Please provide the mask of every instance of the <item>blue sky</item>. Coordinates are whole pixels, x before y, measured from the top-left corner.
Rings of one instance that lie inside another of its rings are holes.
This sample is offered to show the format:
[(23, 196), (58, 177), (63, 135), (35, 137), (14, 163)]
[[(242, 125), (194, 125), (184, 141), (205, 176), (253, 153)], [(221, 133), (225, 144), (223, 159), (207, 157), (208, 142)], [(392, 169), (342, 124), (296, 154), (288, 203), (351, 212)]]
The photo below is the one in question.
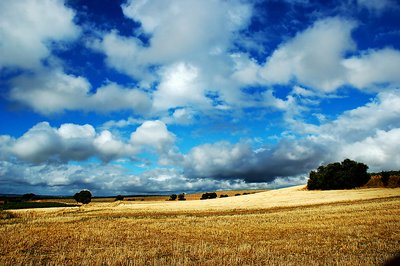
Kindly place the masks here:
[(322, 1), (294, 0), (201, 0), (129, 0), (125, 1), (53, 0), (0, 1), (0, 193), (72, 194), (81, 189), (89, 189), (96, 195), (206, 191), (229, 189), (278, 187), (305, 183), (309, 171), (323, 164), (348, 158), (366, 163), (372, 171), (400, 169), (400, 2), (392, 0)]

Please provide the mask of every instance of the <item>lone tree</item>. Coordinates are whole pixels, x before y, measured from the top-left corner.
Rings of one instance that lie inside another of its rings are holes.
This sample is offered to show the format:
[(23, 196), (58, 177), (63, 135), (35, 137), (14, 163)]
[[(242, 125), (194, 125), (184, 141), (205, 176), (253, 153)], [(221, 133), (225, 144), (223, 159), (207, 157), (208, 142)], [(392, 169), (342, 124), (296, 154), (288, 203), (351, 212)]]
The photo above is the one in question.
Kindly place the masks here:
[(356, 162), (349, 159), (345, 159), (344, 161), (340, 163), (338, 162), (332, 163), (325, 166), (321, 166), (315, 171), (311, 171), (309, 175), (309, 179), (306, 187), (310, 190), (314, 190), (319, 189), (323, 190), (338, 189), (349, 189), (362, 186), (368, 182), (370, 178), (367, 172), (368, 166), (362, 163)]
[(72, 197), (79, 203), (87, 204), (91, 202), (92, 195), (90, 191), (87, 190), (83, 190), (78, 193), (77, 193)]

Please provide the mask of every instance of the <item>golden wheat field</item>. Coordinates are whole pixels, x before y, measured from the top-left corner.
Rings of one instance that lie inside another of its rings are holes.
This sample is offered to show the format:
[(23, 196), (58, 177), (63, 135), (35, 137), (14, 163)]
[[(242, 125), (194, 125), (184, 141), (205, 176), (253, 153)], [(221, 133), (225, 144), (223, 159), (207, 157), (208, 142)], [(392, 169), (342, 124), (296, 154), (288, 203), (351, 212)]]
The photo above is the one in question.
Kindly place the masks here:
[(0, 265), (380, 265), (400, 252), (400, 188), (376, 188), (336, 191), (307, 191), (301, 186), (270, 191), (249, 195), (200, 201), (164, 202), (136, 202), (125, 201), (100, 203), (95, 202), (83, 207), (19, 210), (2, 212), (0, 222)]

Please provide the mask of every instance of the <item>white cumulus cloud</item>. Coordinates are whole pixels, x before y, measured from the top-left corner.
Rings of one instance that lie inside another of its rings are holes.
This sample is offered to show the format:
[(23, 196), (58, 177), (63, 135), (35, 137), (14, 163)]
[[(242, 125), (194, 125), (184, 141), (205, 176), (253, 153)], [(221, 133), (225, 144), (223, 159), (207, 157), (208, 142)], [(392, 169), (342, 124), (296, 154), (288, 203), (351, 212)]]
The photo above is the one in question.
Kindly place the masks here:
[(131, 134), (130, 141), (131, 144), (136, 147), (138, 146), (145, 149), (150, 149), (155, 151), (159, 155), (159, 159), (158, 164), (164, 165), (175, 164), (181, 160), (181, 156), (178, 151), (176, 145), (175, 147), (176, 136), (168, 130), (164, 122), (158, 120), (153, 121), (146, 121), (140, 126)]
[(392, 48), (387, 48), (374, 50), (360, 51), (356, 55), (346, 56), (347, 53), (355, 53), (356, 45), (350, 33), (357, 27), (356, 22), (337, 17), (321, 19), (285, 43), (278, 47), (266, 61), (265, 65), (258, 69), (258, 75), (255, 75), (256, 66), (248, 66), (246, 71), (253, 82), (260, 82), (260, 75), (267, 84), (289, 84), (293, 83), (327, 93), (332, 92), (344, 85), (350, 85), (363, 90), (377, 91), (383, 88), (399, 86), (400, 52)]
[(97, 134), (92, 125), (63, 124), (58, 128), (51, 127), (48, 122), (41, 122), (30, 129), (21, 137), (16, 139), (5, 138), (8, 136), (1, 136), (8, 142), (1, 141), (7, 144), (2, 147), (2, 152), (7, 152), (8, 158), (12, 155), (20, 160), (37, 164), (48, 162), (59, 163), (65, 163), (69, 161), (84, 161), (92, 157), (97, 157), (106, 162), (118, 158), (134, 156), (137, 152), (129, 143), (125, 143), (114, 136), (108, 131), (103, 131)]
[(158, 87), (158, 89), (153, 96), (153, 106), (155, 110), (167, 110), (170, 108), (190, 106), (206, 106), (210, 104), (208, 99), (205, 96), (205, 85), (199, 77), (199, 69), (191, 65), (183, 63), (177, 63), (165, 69), (162, 74), (162, 79)]
[(93, 126), (88, 124), (80, 125), (70, 123), (62, 124), (59, 128), (53, 127), (47, 122), (42, 122), (35, 125), (19, 138), (15, 138), (5, 135), (0, 136), (0, 159), (7, 161), (11, 160), (12, 156), (22, 161), (30, 162), (35, 164), (48, 163), (66, 163), (70, 161), (85, 161), (91, 158), (98, 158), (104, 162), (108, 162), (119, 159), (135, 159), (141, 153), (148, 151), (154, 152), (159, 158), (160, 164), (169, 164), (179, 161), (181, 157), (175, 144), (176, 138), (174, 134), (168, 130), (166, 126), (162, 121), (157, 120), (155, 121), (145, 121), (131, 133), (131, 138), (127, 140), (120, 137), (108, 130), (96, 131)]
[(75, 14), (73, 10), (68, 8), (64, 5), (64, 1), (58, 0), (19, 0), (17, 1), (0, 1), (0, 67), (20, 67), (30, 69), (40, 67), (41, 60), (51, 56), (51, 46), (52, 42), (68, 41), (72, 40), (78, 36), (80, 31), (73, 21)]
[[(207, 98), (207, 94), (210, 90), (224, 101), (234, 105), (244, 103), (241, 99), (242, 95), (236, 82), (231, 80), (233, 60), (229, 53), (239, 35), (239, 31), (249, 24), (252, 13), (252, 6), (242, 1), (233, 1), (207, 0), (201, 1), (189, 0), (185, 1), (177, 0), (173, 1), (129, 1), (122, 6), (125, 16), (140, 23), (142, 32), (149, 38), (147, 44), (134, 35), (127, 37), (119, 35), (115, 30), (105, 33), (101, 39), (92, 43), (92, 47), (105, 54), (107, 64), (117, 70), (140, 80), (141, 86), (148, 87), (156, 81), (157, 87), (153, 95), (154, 101), (153, 107), (156, 113), (171, 108), (191, 106), (196, 109), (206, 109), (210, 107), (210, 102)], [(134, 33), (138, 35), (139, 30)]]
[(389, 48), (379, 50), (371, 50), (363, 53), (359, 56), (354, 56), (343, 61), (343, 65), (347, 68), (347, 78), (349, 83), (358, 88), (372, 88), (377, 87), (379, 90), (380, 86), (386, 87), (389, 86), (400, 86), (400, 51)]
[(85, 77), (70, 75), (65, 73), (59, 69), (53, 70), (43, 69), (35, 74), (27, 74), (16, 77), (11, 82), (11, 89), (9, 93), (9, 98), (15, 101), (32, 108), (34, 110), (45, 115), (56, 113), (60, 113), (69, 110), (94, 111), (100, 113), (104, 113), (123, 110), (129, 110), (141, 114), (147, 113), (151, 106), (151, 101), (146, 93), (136, 88), (126, 88), (115, 83), (110, 83), (97, 88), (96, 92), (91, 92), (91, 86)]
[(231, 1), (228, 3), (224, 1), (208, 0), (198, 1), (194, 0), (156, 1), (140, 1), (129, 1), (122, 6), (125, 16), (141, 23), (142, 28), (146, 33), (151, 34), (150, 46), (142, 51), (139, 61), (151, 64), (170, 63), (180, 59), (195, 56), (201, 56), (216, 52), (220, 49), (225, 50), (230, 44), (233, 33), (247, 24), (251, 14), (251, 7), (239, 1)]
[(373, 169), (388, 170), (398, 169), (400, 166), (400, 156), (399, 152), (400, 142), (400, 128), (396, 128), (388, 131), (381, 130), (377, 130), (375, 134), (358, 141), (346, 144), (341, 152), (341, 156), (355, 159), (356, 160), (364, 162)]
[(138, 145), (144, 145), (149, 146), (161, 151), (169, 147), (174, 144), (175, 140), (175, 135), (168, 131), (167, 126), (161, 121), (158, 120), (154, 121), (147, 121), (137, 128), (135, 132), (132, 133), (130, 139), (133, 144)]
[(286, 84), (293, 80), (297, 80), (301, 84), (329, 92), (344, 84), (345, 69), (342, 64), (341, 61), (345, 53), (354, 49), (355, 45), (351, 37), (351, 31), (355, 28), (356, 24), (352, 21), (345, 20), (338, 18), (328, 18), (319, 21), (304, 31), (299, 33), (292, 39), (280, 46), (267, 60), (261, 72), (262, 77), (269, 83), (275, 83)]

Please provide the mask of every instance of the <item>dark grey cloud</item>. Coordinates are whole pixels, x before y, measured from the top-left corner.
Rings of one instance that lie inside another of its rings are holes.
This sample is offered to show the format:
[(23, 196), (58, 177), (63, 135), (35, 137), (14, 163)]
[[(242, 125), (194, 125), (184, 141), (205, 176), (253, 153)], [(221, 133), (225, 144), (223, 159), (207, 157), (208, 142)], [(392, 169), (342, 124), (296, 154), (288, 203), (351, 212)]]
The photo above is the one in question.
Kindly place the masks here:
[(284, 140), (272, 148), (265, 148), (254, 151), (251, 148), (249, 143), (244, 143), (232, 144), (224, 142), (199, 146), (193, 149), (186, 157), (184, 171), (187, 176), (193, 178), (206, 177), (216, 179), (241, 179), (248, 183), (257, 182), (271, 182), (278, 178), (290, 177), (307, 174), (311, 170), (317, 167), (329, 157), (328, 149), (322, 144), (318, 144), (309, 139), (302, 140)]

